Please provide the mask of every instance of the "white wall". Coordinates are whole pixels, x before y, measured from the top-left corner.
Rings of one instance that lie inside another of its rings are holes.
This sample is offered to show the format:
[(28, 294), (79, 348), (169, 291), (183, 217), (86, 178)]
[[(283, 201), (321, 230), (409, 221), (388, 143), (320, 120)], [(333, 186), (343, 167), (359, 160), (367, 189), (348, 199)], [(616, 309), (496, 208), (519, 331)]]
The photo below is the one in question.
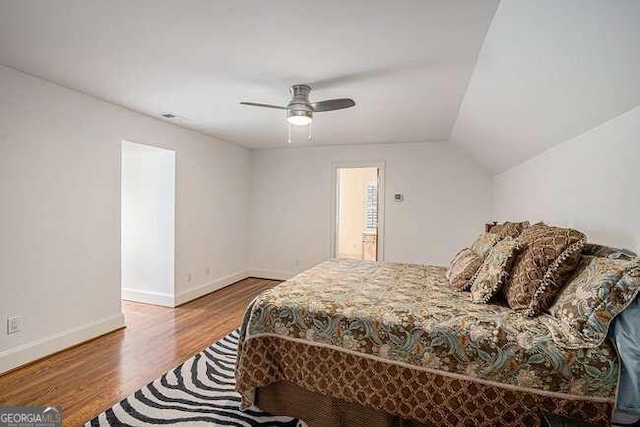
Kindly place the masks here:
[(122, 141), (121, 228), (121, 269), (122, 299), (172, 306), (174, 302), (175, 212), (175, 151), (150, 146)]
[[(329, 258), (330, 234), (329, 230), (332, 162), (385, 161), (385, 260), (440, 264), (447, 264), (456, 251), (462, 247), (470, 245), (476, 235), (483, 230), (483, 224), (490, 219), (492, 183), (491, 176), (451, 144), (444, 142), (427, 143), (333, 147), (288, 148), (252, 151), (251, 218), (250, 248), (252, 273), (260, 276), (285, 277)], [(393, 203), (393, 195), (398, 192), (404, 194), (404, 203)]]
[[(247, 150), (131, 111), (0, 66), (0, 281), (0, 372), (122, 325), (120, 304), (120, 149), (122, 140), (150, 144), (176, 151), (177, 170), (176, 193), (176, 301), (180, 302), (242, 277), (248, 268), (247, 239), (249, 201), (250, 155)], [(5, 323), (9, 315), (24, 315), (24, 327), (21, 333), (7, 337)], [(211, 275), (204, 274), (207, 267), (211, 269)], [(186, 280), (191, 271), (192, 281)]]
[(640, 106), (605, 123), (559, 145), (495, 177), (494, 211), (497, 220), (515, 220), (526, 219), (573, 227), (585, 231), (591, 241), (630, 249), (640, 253)]

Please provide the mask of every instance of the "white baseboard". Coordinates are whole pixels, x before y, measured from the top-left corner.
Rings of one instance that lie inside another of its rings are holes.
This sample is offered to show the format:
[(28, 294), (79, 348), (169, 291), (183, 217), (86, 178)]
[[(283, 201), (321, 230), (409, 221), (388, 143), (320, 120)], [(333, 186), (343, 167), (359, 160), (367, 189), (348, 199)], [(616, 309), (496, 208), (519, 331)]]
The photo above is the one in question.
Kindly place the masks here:
[(0, 374), (41, 358), (83, 342), (121, 328), (125, 326), (124, 314), (120, 313), (110, 317), (100, 320), (50, 336), (46, 337), (0, 352)]
[(174, 301), (174, 306), (178, 306), (190, 301), (227, 286), (249, 277), (249, 272), (245, 270), (241, 272), (235, 273), (221, 278), (192, 289), (182, 292), (176, 295)]
[(298, 273), (290, 272), (273, 270), (263, 269), (250, 269), (249, 272), (249, 277), (253, 277), (274, 280), (286, 280), (296, 275)]
[[(34, 341), (0, 352), (0, 374), (41, 358), (121, 328), (125, 326), (125, 316), (122, 313)], [(254, 277), (275, 280), (286, 280), (292, 277), (297, 273), (291, 272), (262, 269), (252, 269), (229, 275), (187, 291), (182, 292), (174, 297), (168, 294), (124, 288), (122, 298), (128, 300), (170, 307), (174, 307), (185, 303), (249, 277)]]
[(140, 290), (132, 288), (122, 288), (122, 299), (130, 301), (145, 303), (169, 307), (175, 307), (174, 295), (152, 291)]
[(129, 288), (123, 288), (122, 293), (122, 299), (132, 301), (145, 303), (169, 307), (175, 307), (183, 304), (237, 282), (250, 277), (255, 277), (276, 280), (286, 280), (296, 273), (271, 270), (245, 270), (215, 280), (192, 289), (181, 292), (174, 296), (168, 294), (151, 291), (146, 291)]

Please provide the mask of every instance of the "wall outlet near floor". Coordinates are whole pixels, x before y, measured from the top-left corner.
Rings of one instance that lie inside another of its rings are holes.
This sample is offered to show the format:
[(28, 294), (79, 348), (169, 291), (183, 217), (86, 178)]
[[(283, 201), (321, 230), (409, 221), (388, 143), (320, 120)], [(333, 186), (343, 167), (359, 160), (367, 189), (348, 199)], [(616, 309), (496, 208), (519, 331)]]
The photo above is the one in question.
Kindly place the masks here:
[(211, 269), (208, 267), (206, 267), (205, 270), (205, 275), (209, 276), (211, 273)]
[(191, 282), (192, 280), (192, 274), (189, 272), (186, 277), (187, 282)]
[(14, 317), (9, 317), (7, 320), (7, 335), (14, 334), (20, 332), (22, 329), (23, 324), (23, 320), (22, 316), (12, 316)]

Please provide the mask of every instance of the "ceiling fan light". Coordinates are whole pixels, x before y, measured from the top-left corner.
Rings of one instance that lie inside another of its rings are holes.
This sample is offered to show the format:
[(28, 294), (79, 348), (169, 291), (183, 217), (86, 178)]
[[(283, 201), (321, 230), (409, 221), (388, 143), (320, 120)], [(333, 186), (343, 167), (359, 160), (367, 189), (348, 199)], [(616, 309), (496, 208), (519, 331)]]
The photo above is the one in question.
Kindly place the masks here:
[(302, 126), (309, 125), (312, 121), (312, 112), (308, 111), (289, 111), (288, 114), (287, 120), (290, 124), (298, 126)]

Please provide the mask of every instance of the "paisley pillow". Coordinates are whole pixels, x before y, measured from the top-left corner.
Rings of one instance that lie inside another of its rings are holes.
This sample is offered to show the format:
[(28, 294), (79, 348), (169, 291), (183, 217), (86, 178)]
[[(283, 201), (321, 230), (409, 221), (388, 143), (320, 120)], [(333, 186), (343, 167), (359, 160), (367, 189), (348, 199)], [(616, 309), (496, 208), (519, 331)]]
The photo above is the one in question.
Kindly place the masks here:
[(506, 281), (520, 246), (518, 241), (510, 237), (506, 237), (500, 241), (491, 249), (483, 263), (472, 280), (471, 295), (474, 302), (486, 303), (498, 293)]
[(508, 221), (503, 223), (492, 226), (489, 231), (491, 233), (496, 234), (502, 237), (511, 237), (515, 238), (519, 236), (524, 229), (528, 228), (530, 224), (529, 221), (517, 222), (510, 222)]
[(464, 248), (455, 256), (451, 263), (449, 268), (446, 273), (446, 278), (449, 280), (450, 288), (459, 291), (463, 291), (469, 288), (471, 280), (481, 265), (483, 260), (476, 254), (468, 248)]
[(495, 244), (500, 241), (502, 237), (496, 234), (490, 233), (481, 233), (476, 239), (473, 243), (470, 248), (473, 252), (481, 258), (484, 259)]
[(586, 236), (579, 231), (573, 229), (554, 227), (539, 223), (523, 230), (518, 238), (522, 248), (517, 257), (510, 277), (503, 289), (509, 307), (516, 310), (523, 310), (526, 315), (535, 316), (550, 306), (553, 300), (564, 284), (567, 278), (575, 268), (580, 259), (582, 247), (586, 244)]
[(599, 345), (606, 337), (610, 321), (633, 301), (640, 290), (640, 259), (636, 258), (626, 260), (582, 255), (575, 272), (548, 311), (552, 315), (575, 330), (588, 342)]

